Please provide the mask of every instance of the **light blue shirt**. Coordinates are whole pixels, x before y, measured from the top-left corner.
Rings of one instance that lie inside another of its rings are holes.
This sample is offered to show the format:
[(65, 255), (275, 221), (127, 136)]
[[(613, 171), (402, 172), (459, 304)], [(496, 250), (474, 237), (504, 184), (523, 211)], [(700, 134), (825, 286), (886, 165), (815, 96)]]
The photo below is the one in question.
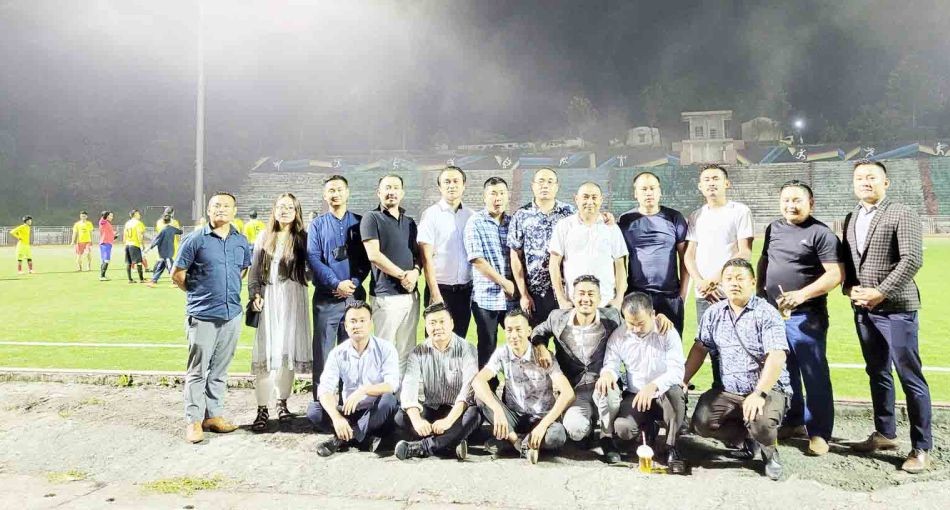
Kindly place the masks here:
[(357, 353), (350, 338), (338, 345), (330, 351), (318, 385), (318, 395), (331, 394), (336, 393), (339, 384), (342, 380), (342, 401), (346, 401), (352, 393), (362, 386), (388, 383), (395, 392), (399, 385), (399, 362), (397, 350), (392, 342), (371, 336), (366, 347), (362, 353)]

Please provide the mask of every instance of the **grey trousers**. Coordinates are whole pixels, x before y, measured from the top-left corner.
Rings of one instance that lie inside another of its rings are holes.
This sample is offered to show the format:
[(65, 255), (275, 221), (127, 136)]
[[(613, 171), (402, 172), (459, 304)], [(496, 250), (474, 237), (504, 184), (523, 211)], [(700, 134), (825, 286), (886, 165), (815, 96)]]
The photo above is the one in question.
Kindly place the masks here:
[(374, 332), (376, 337), (390, 341), (394, 344), (399, 355), (399, 371), (400, 377), (405, 374), (406, 365), (410, 354), (417, 344), (417, 327), (420, 316), (418, 291), (413, 291), (412, 293), (389, 296), (374, 296), (371, 303)]
[(595, 421), (600, 424), (602, 435), (610, 437), (613, 433), (613, 417), (617, 415), (620, 405), (621, 395), (619, 390), (611, 390), (605, 395), (600, 395), (595, 392), (593, 383), (579, 385), (574, 388), (575, 394), (575, 400), (563, 415), (562, 422), (568, 437), (574, 441), (581, 441), (593, 432)]
[(244, 315), (240, 315), (228, 321), (205, 321), (190, 317), (186, 317), (186, 333), (189, 345), (189, 352), (184, 387), (184, 406), (186, 421), (190, 423), (219, 416), (223, 413), (223, 403), (227, 388), (227, 370), (234, 355)]

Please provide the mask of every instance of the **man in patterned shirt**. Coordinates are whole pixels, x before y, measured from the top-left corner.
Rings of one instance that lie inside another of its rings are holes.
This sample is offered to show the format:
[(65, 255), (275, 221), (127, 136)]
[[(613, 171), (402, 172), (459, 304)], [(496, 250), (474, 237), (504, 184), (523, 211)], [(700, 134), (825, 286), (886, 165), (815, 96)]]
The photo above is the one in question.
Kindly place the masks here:
[(478, 364), (483, 367), (497, 346), (498, 327), (503, 323), (507, 311), (515, 306), (515, 286), (508, 258), (508, 232), (511, 216), (506, 213), (509, 202), (509, 191), (507, 181), (498, 177), (491, 177), (485, 181), (483, 188), (485, 208), (472, 216), (465, 227), (464, 242), (468, 260), (474, 268), (473, 279), (472, 310), (477, 330)]
[(535, 172), (532, 182), (533, 201), (519, 209), (512, 217), (509, 229), (508, 244), (511, 251), (511, 264), (520, 296), (520, 307), (529, 315), (531, 326), (536, 325), (546, 320), (551, 311), (559, 307), (552, 284), (549, 268), (549, 246), (555, 224), (562, 219), (577, 213), (574, 206), (557, 200), (558, 184), (558, 177), (555, 171), (549, 168), (542, 168)]
[(399, 441), (395, 448), (396, 457), (403, 460), (413, 457), (426, 457), (448, 451), (454, 446), (457, 459), (464, 460), (467, 456), (467, 437), (481, 424), (481, 416), (470, 397), (471, 380), (478, 371), (476, 347), (454, 333), (454, 321), (445, 302), (437, 302), (427, 307), (423, 312), (428, 338), (414, 349), (409, 358), (400, 393), (401, 409), (395, 417), (395, 424), (405, 432), (420, 439), (416, 441)]
[(743, 258), (734, 258), (726, 262), (721, 272), (721, 283), (726, 299), (712, 305), (702, 318), (697, 336), (685, 363), (684, 386), (696, 374), (709, 352), (718, 353), (721, 386), (715, 386), (700, 397), (692, 418), (692, 426), (699, 435), (718, 439), (728, 444), (735, 444), (745, 439), (748, 452), (753, 459), (760, 450), (765, 464), (765, 473), (772, 481), (781, 478), (783, 470), (776, 446), (778, 428), (789, 405), (790, 383), (785, 364), (788, 347), (784, 324), (778, 311), (764, 299), (755, 296), (756, 282), (752, 264)]
[[(516, 309), (508, 312), (505, 322), (506, 343), (495, 351), (486, 365), (473, 379), (472, 385), (480, 410), (488, 422), (492, 424), (494, 440), (490, 440), (489, 448), (496, 455), (504, 449), (520, 447), (521, 454), (532, 464), (538, 463), (539, 448), (555, 452), (566, 443), (566, 431), (558, 420), (573, 400), (574, 393), (570, 383), (561, 371), (555, 360), (547, 369), (538, 364), (529, 343), (531, 328), (523, 311)], [(506, 377), (502, 403), (489, 386), (489, 380), (502, 373)]]

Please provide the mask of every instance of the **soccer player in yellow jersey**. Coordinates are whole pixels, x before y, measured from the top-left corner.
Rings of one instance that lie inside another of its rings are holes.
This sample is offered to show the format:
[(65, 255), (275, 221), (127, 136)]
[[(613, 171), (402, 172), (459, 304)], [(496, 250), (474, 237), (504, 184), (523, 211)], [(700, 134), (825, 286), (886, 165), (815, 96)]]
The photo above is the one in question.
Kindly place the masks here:
[(141, 220), (141, 214), (139, 210), (135, 209), (130, 211), (130, 219), (125, 224), (123, 232), (123, 240), (125, 244), (125, 258), (128, 280), (130, 284), (135, 283), (132, 277), (132, 267), (136, 265), (140, 283), (144, 283), (142, 250), (145, 239), (146, 228), (144, 224)]
[(254, 209), (249, 213), (250, 221), (245, 226), (243, 232), (248, 241), (249, 245), (253, 246), (257, 237), (266, 227), (263, 221), (258, 219), (258, 213), (256, 209)]
[(236, 228), (238, 232), (243, 234), (245, 225), (243, 221), (239, 218), (235, 216), (235, 218), (229, 223)]
[(22, 218), (23, 224), (10, 231), (10, 235), (17, 239), (16, 252), (18, 274), (23, 274), (22, 263), (25, 259), (28, 265), (28, 269), (30, 274), (34, 273), (31, 250), (31, 228), (33, 220), (31, 216), (27, 215)]
[(77, 271), (82, 272), (82, 260), (85, 254), (87, 271), (91, 270), (91, 248), (92, 234), (94, 227), (91, 221), (89, 221), (87, 211), (80, 211), (79, 220), (72, 226), (72, 238), (71, 243), (75, 248), (77, 267)]

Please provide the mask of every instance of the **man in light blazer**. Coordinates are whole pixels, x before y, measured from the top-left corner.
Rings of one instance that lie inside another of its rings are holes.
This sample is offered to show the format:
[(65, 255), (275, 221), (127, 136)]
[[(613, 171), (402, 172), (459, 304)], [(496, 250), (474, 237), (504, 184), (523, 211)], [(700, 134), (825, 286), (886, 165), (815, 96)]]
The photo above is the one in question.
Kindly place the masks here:
[(854, 450), (862, 452), (896, 449), (895, 390), (890, 368), (893, 363), (907, 400), (912, 449), (902, 467), (905, 472), (918, 473), (925, 471), (930, 463), (929, 451), (932, 447), (930, 390), (923, 374), (918, 344), (920, 296), (913, 278), (923, 264), (921, 223), (917, 213), (908, 206), (890, 200), (885, 196), (889, 184), (886, 167), (879, 161), (858, 161), (853, 168), (853, 187), (859, 203), (845, 219), (844, 228), (845, 274), (844, 293), (850, 297), (854, 311), (855, 323), (870, 380), (875, 426), (875, 431), (865, 440), (851, 445)]

